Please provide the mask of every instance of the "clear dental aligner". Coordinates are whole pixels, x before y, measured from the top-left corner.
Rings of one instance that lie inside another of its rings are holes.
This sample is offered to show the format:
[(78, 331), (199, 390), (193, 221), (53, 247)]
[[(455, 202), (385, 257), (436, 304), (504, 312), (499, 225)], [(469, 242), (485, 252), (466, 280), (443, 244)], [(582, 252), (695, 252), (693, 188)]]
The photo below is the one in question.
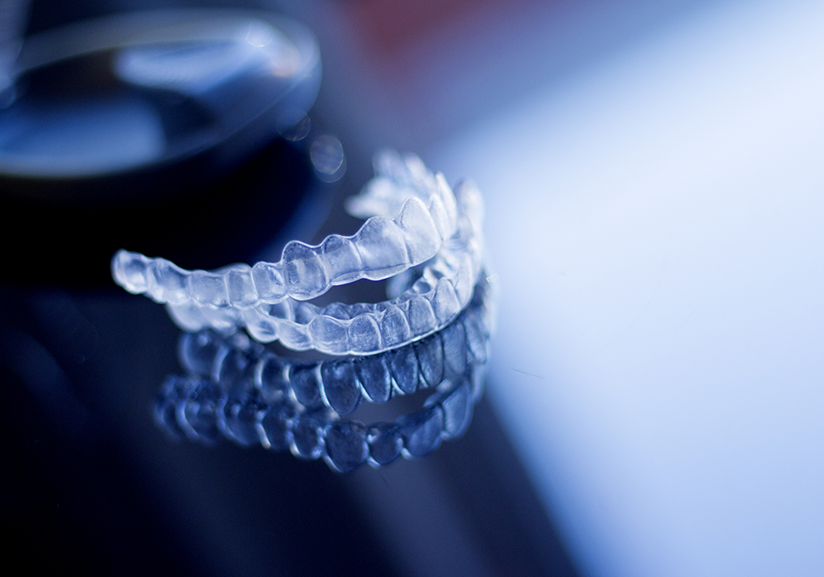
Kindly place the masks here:
[(476, 361), (468, 364), (465, 373), (450, 380), (444, 380), (434, 394), (429, 397), (422, 408), (391, 423), (379, 423), (368, 426), (359, 421), (341, 418), (333, 411), (322, 405), (307, 409), (286, 396), (272, 403), (263, 401), (255, 388), (236, 395), (229, 393), (211, 380), (187, 377), (168, 377), (155, 405), (155, 420), (175, 438), (185, 438), (210, 444), (226, 438), (244, 447), (259, 443), (269, 450), (282, 451), (288, 448), (295, 456), (306, 459), (324, 458), (333, 470), (349, 472), (367, 462), (374, 467), (388, 465), (402, 455), (406, 458), (421, 457), (436, 449), (442, 441), (455, 438), (463, 434), (471, 421), (474, 405), (481, 396), (485, 364)]
[[(452, 193), (442, 176), (429, 173), (419, 159), (385, 153), (376, 157), (376, 176), (360, 195), (350, 200), (348, 211), (360, 216), (401, 212), (394, 222), (382, 217), (370, 219), (355, 237), (346, 238), (333, 235), (316, 248), (290, 242), (280, 264), (233, 265), (215, 273), (182, 271), (167, 261), (121, 251), (113, 258), (112, 269), (115, 280), (131, 292), (145, 292), (157, 301), (166, 302), (170, 315), (183, 330), (195, 331), (208, 327), (223, 331), (245, 326), (251, 336), (261, 342), (281, 341), (286, 347), (298, 350), (314, 349), (332, 355), (367, 355), (395, 348), (435, 332), (450, 322), (467, 303), (480, 271), (483, 255), (482, 233), (483, 203), (479, 191), (469, 183), (460, 183)], [(295, 290), (307, 299), (335, 285), (363, 278), (382, 278), (409, 272), (410, 266), (427, 256), (439, 241), (435, 256), (406, 278), (405, 293), (384, 303), (347, 305), (337, 303), (324, 308), (295, 301)], [(428, 217), (418, 210), (421, 197), (428, 197), (431, 210)], [(362, 234), (366, 249), (350, 240)], [(303, 249), (320, 249), (320, 255)], [(406, 236), (395, 234), (402, 229)]]
[(178, 306), (189, 304), (205, 307), (243, 310), (262, 305), (279, 303), (287, 299), (308, 300), (324, 294), (333, 286), (346, 284), (362, 279), (383, 280), (424, 262), (436, 255), (444, 242), (456, 233), (458, 218), (455, 195), (441, 174), (433, 175), (417, 157), (411, 155), (402, 159), (395, 153), (383, 152), (375, 158), (376, 175), (358, 196), (350, 199), (346, 209), (355, 216), (369, 219), (354, 236), (329, 235), (320, 245), (314, 246), (297, 241), (288, 242), (278, 263), (259, 262), (253, 266), (237, 264), (212, 272), (200, 270), (187, 271), (162, 258), (147, 258), (141, 254), (120, 250), (112, 260), (112, 273), (116, 282), (132, 293), (145, 294), (157, 302)]
[(166, 304), (171, 316), (185, 330), (194, 331), (209, 327), (219, 330), (230, 330), (237, 326), (245, 327), (252, 337), (261, 342), (279, 340), (284, 346), (296, 350), (315, 350), (334, 355), (370, 355), (402, 346), (439, 330), (451, 322), (468, 303), (482, 267), (483, 243), (481, 228), (483, 217), (483, 203), (479, 192), (470, 182), (457, 185), (458, 224), (456, 233), (445, 242), (436, 256), (412, 274), (404, 275), (403, 292), (399, 297), (382, 303), (346, 305), (336, 303), (323, 308), (289, 299), (276, 304), (262, 304), (242, 310), (230, 307), (218, 308), (190, 304), (178, 305)]
[(340, 415), (351, 414), (363, 400), (382, 403), (397, 395), (411, 394), (418, 390), (438, 386), (444, 379), (453, 379), (465, 373), (467, 362), (485, 363), (488, 339), (491, 331), (491, 288), (483, 278), (476, 286), (472, 300), (455, 321), (442, 330), (407, 346), (376, 355), (311, 362), (288, 359), (277, 356), (239, 332), (226, 336), (210, 330), (181, 334), (178, 354), (181, 365), (194, 377), (209, 378), (226, 391), (254, 387), (265, 402), (272, 403), (287, 395), (307, 408), (323, 404)]

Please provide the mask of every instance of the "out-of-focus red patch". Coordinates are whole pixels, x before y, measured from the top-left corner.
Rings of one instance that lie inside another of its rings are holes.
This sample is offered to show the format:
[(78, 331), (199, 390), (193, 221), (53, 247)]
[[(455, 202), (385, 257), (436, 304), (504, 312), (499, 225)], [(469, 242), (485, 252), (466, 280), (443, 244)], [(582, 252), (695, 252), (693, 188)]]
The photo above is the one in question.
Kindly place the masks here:
[(346, 8), (351, 15), (353, 27), (357, 32), (360, 38), (370, 49), (369, 53), (377, 59), (391, 59), (399, 53), (403, 52), (426, 36), (446, 33), (451, 27), (458, 26), (477, 13), (482, 13), (496, 6), (501, 7), (512, 3), (505, 0), (356, 0), (349, 3)]

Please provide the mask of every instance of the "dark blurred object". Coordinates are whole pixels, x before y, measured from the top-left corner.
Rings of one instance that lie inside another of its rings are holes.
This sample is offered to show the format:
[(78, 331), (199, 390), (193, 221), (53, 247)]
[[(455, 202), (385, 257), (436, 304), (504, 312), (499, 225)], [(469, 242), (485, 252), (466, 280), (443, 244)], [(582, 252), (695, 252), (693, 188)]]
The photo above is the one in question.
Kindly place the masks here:
[(304, 148), (279, 137), (294, 124), (301, 122), (316, 96), (321, 74), (317, 44), (310, 33), (292, 21), (266, 14), (223, 11), (193, 10), (120, 15), (51, 31), (27, 39), (18, 61), (15, 102), (0, 112), (0, 193), (4, 208), (0, 220), (5, 250), (3, 276), (11, 281), (98, 284), (108, 278), (108, 260), (116, 249), (126, 246), (151, 254), (162, 254), (192, 267), (215, 268), (261, 249), (291, 217), (304, 194), (312, 187), (313, 171)]
[(56, 283), (78, 286), (110, 284), (109, 262), (116, 249), (127, 247), (155, 255), (162, 255), (191, 268), (216, 268), (263, 249), (294, 214), (304, 196), (313, 188), (329, 186), (314, 178), (312, 166), (306, 153), (293, 143), (280, 139), (268, 145), (242, 168), (210, 185), (198, 188), (182, 187), (177, 194), (161, 199), (122, 206), (60, 206), (15, 197), (3, 199), (4, 210), (0, 214), (0, 240), (4, 248), (2, 278), (13, 283)]
[(291, 21), (264, 13), (191, 10), (124, 14), (50, 30), (26, 39), (16, 64), (17, 100), (0, 113), (0, 172), (6, 193), (37, 197), (64, 204), (91, 203), (122, 203), (126, 197), (169, 193), (185, 178), (188, 184), (199, 184), (233, 168), (286, 126), (300, 120), (315, 100), (320, 80), (320, 61), (316, 40), (305, 28)]

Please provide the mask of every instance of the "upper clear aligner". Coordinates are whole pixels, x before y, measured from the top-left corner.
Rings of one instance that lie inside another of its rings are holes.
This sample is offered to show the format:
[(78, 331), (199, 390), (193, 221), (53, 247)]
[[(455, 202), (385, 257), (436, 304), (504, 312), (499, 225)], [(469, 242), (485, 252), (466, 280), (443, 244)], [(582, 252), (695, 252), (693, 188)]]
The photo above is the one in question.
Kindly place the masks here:
[[(171, 316), (183, 329), (192, 331), (210, 327), (223, 331), (244, 325), (252, 337), (261, 342), (280, 340), (283, 345), (294, 350), (314, 350), (335, 355), (368, 355), (399, 347), (439, 330), (451, 322), (468, 303), (482, 267), (483, 245), (482, 233), (483, 201), (476, 187), (468, 182), (459, 183), (453, 194), (442, 175), (432, 175), (417, 157), (382, 153), (375, 158), (376, 176), (346, 208), (358, 216), (377, 213), (391, 213), (402, 205), (401, 213), (393, 221), (379, 216), (371, 218), (356, 235), (348, 238), (332, 235), (316, 248), (296, 242), (288, 243), (281, 264), (233, 265), (215, 273), (183, 271), (165, 259), (149, 259), (141, 255), (120, 250), (113, 259), (112, 269), (115, 280), (131, 292), (145, 292), (159, 302), (166, 302)], [(334, 284), (342, 284), (363, 278), (386, 278), (406, 271), (429, 251), (408, 248), (434, 245), (437, 230), (438, 247), (433, 256), (420, 271), (406, 279), (405, 292), (395, 299), (381, 303), (346, 305), (338, 303), (322, 308), (285, 296), (287, 289), (280, 289), (276, 299), (269, 283), (274, 277), (256, 275), (256, 271), (281, 269), (280, 287), (302, 286), (303, 295), (317, 296)], [(341, 256), (343, 248), (325, 252), (330, 245), (346, 247), (361, 258), (350, 260), (374, 265), (360, 269), (333, 263), (313, 252), (302, 258), (289, 256), (301, 250), (319, 250), (321, 254)], [(430, 213), (421, 212), (420, 196), (430, 195)], [(404, 237), (405, 261), (395, 229), (410, 232)], [(425, 217), (430, 217), (434, 226), (425, 225)], [(369, 248), (369, 258), (363, 258), (364, 247)], [(212, 296), (203, 299), (207, 285)], [(310, 285), (321, 292), (308, 291)], [(287, 273), (282, 275), (285, 260)]]
[(112, 273), (116, 282), (133, 294), (145, 294), (157, 302), (177, 306), (189, 303), (207, 307), (247, 309), (264, 304), (277, 304), (288, 298), (304, 301), (320, 296), (333, 287), (362, 279), (383, 280), (425, 262), (437, 254), (444, 242), (456, 233), (458, 219), (455, 195), (441, 174), (432, 174), (416, 156), (401, 158), (396, 154), (384, 151), (375, 158), (376, 175), (358, 196), (350, 199), (346, 209), (355, 216), (369, 218), (356, 234), (348, 237), (332, 234), (316, 247), (297, 241), (288, 242), (278, 263), (259, 262), (253, 266), (237, 264), (212, 272), (200, 270), (187, 271), (162, 258), (148, 258), (141, 254), (120, 250), (112, 260)]

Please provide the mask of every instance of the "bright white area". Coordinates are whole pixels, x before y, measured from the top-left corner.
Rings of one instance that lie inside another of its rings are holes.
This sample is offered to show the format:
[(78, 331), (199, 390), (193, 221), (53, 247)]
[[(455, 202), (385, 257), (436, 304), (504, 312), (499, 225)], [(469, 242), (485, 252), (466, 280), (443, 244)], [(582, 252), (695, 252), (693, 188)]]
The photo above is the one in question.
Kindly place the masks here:
[(429, 166), (444, 170), (450, 180), (471, 175), (487, 195), (487, 239), (503, 294), (489, 391), (549, 507), (557, 514), (572, 552), (584, 575), (634, 577), (824, 575), (824, 178), (824, 2), (762, 2), (718, 3), (553, 87), (423, 156)]

